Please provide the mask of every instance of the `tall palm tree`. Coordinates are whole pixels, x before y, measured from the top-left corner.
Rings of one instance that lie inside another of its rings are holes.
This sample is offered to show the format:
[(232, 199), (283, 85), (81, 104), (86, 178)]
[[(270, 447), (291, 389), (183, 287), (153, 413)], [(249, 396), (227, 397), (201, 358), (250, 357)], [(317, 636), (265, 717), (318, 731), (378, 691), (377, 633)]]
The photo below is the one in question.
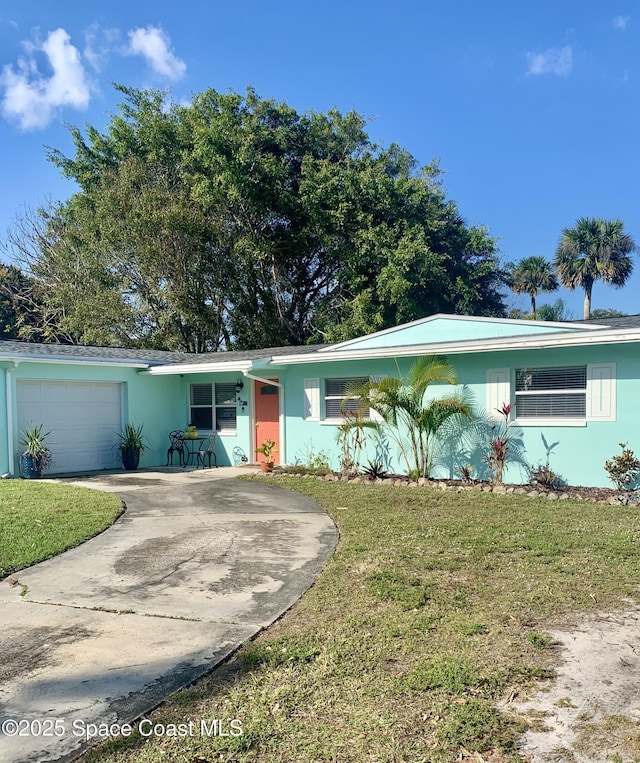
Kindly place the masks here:
[(531, 299), (531, 310), (534, 320), (536, 317), (536, 296), (541, 292), (550, 292), (556, 290), (559, 284), (551, 264), (543, 256), (530, 256), (520, 261), (513, 269), (511, 273), (511, 288), (516, 294), (527, 293)]
[(631, 236), (624, 231), (624, 223), (618, 219), (606, 220), (599, 218), (579, 218), (573, 228), (565, 228), (555, 254), (554, 263), (561, 283), (567, 288), (572, 290), (577, 287), (584, 289), (584, 319), (590, 319), (592, 289), (595, 281), (599, 280), (618, 288), (623, 286), (631, 274), (633, 267), (633, 263), (630, 255), (637, 247)]

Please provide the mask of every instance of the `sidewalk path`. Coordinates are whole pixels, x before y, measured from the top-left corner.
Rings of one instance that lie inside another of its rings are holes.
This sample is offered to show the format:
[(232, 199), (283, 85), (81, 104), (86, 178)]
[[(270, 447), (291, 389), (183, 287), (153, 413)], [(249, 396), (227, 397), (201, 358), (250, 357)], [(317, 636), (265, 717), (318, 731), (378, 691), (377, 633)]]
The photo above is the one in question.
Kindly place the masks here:
[[(0, 763), (39, 763), (71, 759), (87, 746), (82, 732), (92, 723), (123, 723), (136, 719), (172, 693), (210, 670), (246, 640), (285, 612), (313, 583), (337, 544), (337, 530), (325, 511), (310, 498), (267, 485), (230, 479), (241, 470), (223, 469), (187, 472), (174, 470), (109, 475), (80, 480), (76, 483), (117, 493), (128, 506), (124, 515), (107, 532), (55, 558), (11, 576), (18, 584), (0, 581), (0, 722), (5, 721), (4, 734), (0, 734)], [(13, 720), (21, 721), (26, 735), (13, 735)]]

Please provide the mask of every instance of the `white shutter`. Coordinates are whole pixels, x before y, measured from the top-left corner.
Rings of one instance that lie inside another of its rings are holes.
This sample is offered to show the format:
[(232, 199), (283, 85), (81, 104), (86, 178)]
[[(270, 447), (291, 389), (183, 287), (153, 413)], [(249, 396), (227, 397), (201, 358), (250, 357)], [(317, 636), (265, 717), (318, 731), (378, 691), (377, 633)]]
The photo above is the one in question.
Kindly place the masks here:
[(587, 420), (596, 421), (616, 421), (616, 363), (587, 364)]
[(497, 419), (501, 417), (497, 410), (502, 408), (503, 404), (511, 404), (510, 368), (503, 368), (501, 369), (488, 369), (486, 372), (486, 414), (489, 419)]
[(318, 421), (320, 417), (320, 387), (319, 378), (307, 378), (303, 380), (304, 394), (304, 402), (303, 419), (306, 421)]
[[(369, 411), (369, 417), (371, 421), (384, 422), (384, 418), (376, 411), (370, 408)], [(386, 375), (372, 375), (369, 377), (371, 382), (379, 382), (386, 378)]]

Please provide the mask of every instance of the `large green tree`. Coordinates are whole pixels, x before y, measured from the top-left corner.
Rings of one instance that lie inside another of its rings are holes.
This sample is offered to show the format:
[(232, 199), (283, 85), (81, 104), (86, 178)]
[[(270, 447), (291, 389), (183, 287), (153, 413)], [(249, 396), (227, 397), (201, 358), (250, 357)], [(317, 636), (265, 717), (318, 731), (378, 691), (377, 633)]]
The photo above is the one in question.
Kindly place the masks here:
[(558, 287), (558, 281), (551, 264), (543, 256), (531, 256), (523, 259), (512, 267), (510, 285), (512, 290), (517, 294), (529, 294), (531, 301), (531, 313), (535, 321), (536, 315), (536, 298), (539, 293), (555, 291)]
[(442, 189), (439, 170), (434, 164), (421, 170), (408, 152), (394, 145), (386, 149), (370, 144), (364, 118), (355, 112), (299, 113), (285, 104), (261, 98), (250, 88), (245, 95), (207, 90), (187, 105), (167, 104), (166, 93), (119, 88), (126, 98), (104, 131), (73, 128), (74, 156), (51, 150), (48, 156), (80, 189), (65, 202), (43, 212), (43, 246), (23, 247), (21, 265), (41, 284), (48, 311), (57, 317), (60, 333), (72, 341), (200, 351), (285, 345), (348, 338), (438, 311), (501, 315), (504, 311), (501, 292), (504, 282), (495, 242), (483, 228), (467, 226)]
[(636, 245), (632, 238), (624, 229), (624, 223), (618, 219), (607, 220), (600, 218), (579, 218), (574, 227), (564, 229), (555, 256), (554, 263), (561, 283), (568, 289), (582, 288), (584, 292), (584, 319), (590, 318), (593, 285), (598, 280), (619, 288), (625, 284), (631, 274), (633, 267), (631, 253), (635, 251)]

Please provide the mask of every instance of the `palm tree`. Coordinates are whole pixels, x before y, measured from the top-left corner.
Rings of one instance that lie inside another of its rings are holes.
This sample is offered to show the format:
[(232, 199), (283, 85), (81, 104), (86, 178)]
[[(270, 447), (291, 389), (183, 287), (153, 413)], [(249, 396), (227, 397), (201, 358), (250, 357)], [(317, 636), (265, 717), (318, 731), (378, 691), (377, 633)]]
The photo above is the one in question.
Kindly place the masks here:
[(554, 263), (561, 283), (567, 288), (572, 290), (577, 287), (584, 289), (584, 319), (590, 319), (592, 289), (595, 281), (599, 280), (618, 288), (623, 286), (632, 272), (633, 264), (630, 254), (637, 248), (631, 236), (624, 231), (624, 223), (618, 219), (606, 220), (599, 218), (579, 218), (574, 228), (565, 228), (555, 254)]
[(531, 310), (534, 320), (536, 317), (536, 296), (541, 292), (550, 292), (556, 290), (559, 284), (551, 264), (543, 256), (530, 256), (520, 261), (513, 269), (511, 273), (511, 288), (516, 294), (527, 293), (531, 299)]
[[(348, 397), (359, 397), (381, 416), (387, 426), (390, 434), (398, 445), (406, 462), (408, 473), (426, 477), (432, 468), (434, 440), (444, 423), (456, 416), (470, 418), (472, 414), (472, 402), (469, 393), (464, 390), (448, 396), (424, 400), (428, 389), (432, 385), (447, 384), (458, 385), (458, 377), (451, 365), (441, 356), (418, 358), (410, 368), (406, 378), (387, 377), (380, 380), (372, 380), (347, 390)], [(407, 448), (405, 437), (409, 440)]]

